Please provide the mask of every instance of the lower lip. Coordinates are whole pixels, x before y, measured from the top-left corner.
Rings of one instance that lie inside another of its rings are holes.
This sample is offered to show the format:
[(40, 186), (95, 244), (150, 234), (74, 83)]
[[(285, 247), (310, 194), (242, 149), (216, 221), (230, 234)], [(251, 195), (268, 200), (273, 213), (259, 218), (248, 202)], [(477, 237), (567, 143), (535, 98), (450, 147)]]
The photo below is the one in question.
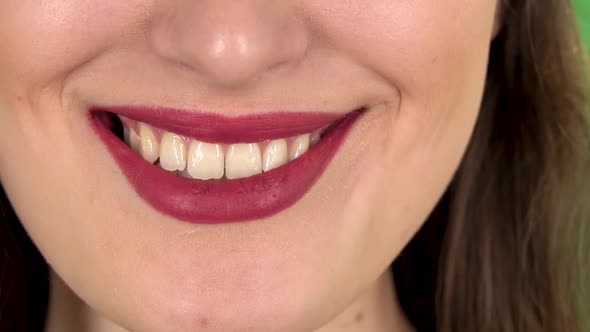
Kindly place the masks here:
[(201, 224), (211, 224), (249, 221), (269, 217), (290, 207), (306, 194), (322, 174), (342, 144), (351, 128), (363, 112), (355, 111), (347, 116), (325, 133), (321, 140), (302, 156), (276, 169), (247, 178), (230, 180), (204, 180), (190, 179), (177, 176), (145, 161), (114, 134), (93, 113), (89, 113), (91, 126), (107, 147), (116, 162), (139, 197), (161, 213), (182, 221)]

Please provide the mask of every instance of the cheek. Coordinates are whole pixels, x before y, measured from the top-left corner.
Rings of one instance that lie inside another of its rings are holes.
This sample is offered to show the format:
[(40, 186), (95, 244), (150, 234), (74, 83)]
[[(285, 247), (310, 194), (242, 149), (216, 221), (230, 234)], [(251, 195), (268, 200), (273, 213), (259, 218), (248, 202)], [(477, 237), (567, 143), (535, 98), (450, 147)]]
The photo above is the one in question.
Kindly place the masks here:
[[(438, 1), (386, 1), (382, 0), (348, 1), (327, 0), (314, 7), (315, 14), (318, 18), (313, 21), (326, 38), (367, 66), (371, 68), (398, 90), (402, 101), (401, 110), (413, 110), (408, 115), (421, 125), (432, 125), (441, 114), (438, 110), (451, 108), (457, 103), (463, 103), (460, 99), (467, 98), (472, 106), (480, 97), (487, 59), (487, 54), (492, 33), (496, 0), (452, 0), (442, 3)], [(424, 131), (429, 128), (416, 128)]]
[(370, 233), (372, 256), (376, 252), (391, 252), (390, 243), (405, 243), (426, 218), (444, 190), (457, 167), (467, 144), (477, 116), (483, 90), (494, 17), (495, 1), (469, 0), (433, 1), (412, 2), (371, 0), (367, 2), (328, 0), (313, 8), (319, 18), (313, 21), (319, 31), (335, 45), (378, 73), (388, 84), (397, 90), (400, 101), (385, 111), (394, 113), (382, 127), (389, 135), (380, 152), (379, 171), (373, 174), (374, 183), (357, 192), (367, 193), (372, 185), (379, 190), (374, 195)]
[(125, 26), (142, 18), (139, 5), (142, 1), (100, 1), (52, 0), (48, 1), (26, 0), (7, 0), (2, 2), (2, 9), (0, 13), (0, 72), (4, 73), (0, 79), (0, 91), (7, 91), (17, 82), (31, 85), (42, 86), (53, 81), (58, 81), (93, 57), (106, 50), (111, 45), (125, 39), (124, 32), (131, 34), (130, 29), (124, 30)]
[[(367, 25), (367, 34), (386, 37), (353, 51), (364, 61), (371, 64), (379, 73), (399, 90), (400, 105), (391, 130), (397, 153), (411, 153), (429, 163), (445, 161), (449, 158), (442, 155), (439, 161), (435, 157), (439, 151), (461, 151), (467, 142), (478, 112), (483, 91), (493, 24), (495, 4), (491, 1), (461, 1), (446, 1), (443, 8), (439, 8), (438, 2), (432, 1), (424, 5), (410, 5), (394, 14), (380, 18)], [(393, 29), (388, 35), (379, 32), (385, 28), (387, 19), (394, 20)]]

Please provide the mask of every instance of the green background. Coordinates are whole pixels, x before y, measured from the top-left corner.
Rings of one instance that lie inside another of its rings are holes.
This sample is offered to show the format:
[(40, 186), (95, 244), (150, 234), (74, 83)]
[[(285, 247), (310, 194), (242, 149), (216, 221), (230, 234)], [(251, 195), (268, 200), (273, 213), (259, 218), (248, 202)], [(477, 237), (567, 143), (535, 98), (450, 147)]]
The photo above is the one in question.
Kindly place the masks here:
[(585, 44), (587, 50), (590, 51), (590, 0), (574, 0), (574, 5), (577, 15), (579, 19), (579, 26), (581, 31), (582, 39)]

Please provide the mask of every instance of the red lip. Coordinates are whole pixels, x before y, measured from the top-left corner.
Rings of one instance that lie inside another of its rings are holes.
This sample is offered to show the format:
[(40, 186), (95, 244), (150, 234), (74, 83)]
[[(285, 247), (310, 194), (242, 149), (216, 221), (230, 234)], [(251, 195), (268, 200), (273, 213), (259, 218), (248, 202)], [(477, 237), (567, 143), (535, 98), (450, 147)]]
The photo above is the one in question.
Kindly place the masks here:
[(191, 137), (211, 143), (252, 143), (261, 141), (295, 136), (311, 132), (339, 119), (343, 118), (346, 114), (322, 112), (312, 113), (295, 112), (263, 113), (230, 118), (223, 115), (166, 108), (111, 107), (99, 109), (124, 116), (131, 119), (147, 123), (159, 128), (187, 137)]
[[(172, 131), (178, 134), (221, 142), (252, 142), (274, 138), (286, 137), (311, 131), (310, 127), (320, 128), (339, 118), (325, 133), (320, 141), (300, 157), (276, 169), (247, 178), (231, 180), (203, 180), (189, 179), (177, 176), (145, 161), (114, 134), (99, 118), (99, 107), (89, 113), (90, 125), (105, 144), (127, 179), (139, 196), (159, 212), (187, 222), (209, 224), (247, 221), (271, 216), (291, 206), (306, 194), (321, 175), (341, 145), (350, 129), (364, 111), (363, 109), (352, 112), (345, 116), (325, 113), (286, 113), (264, 114), (230, 119), (222, 116), (163, 109), (143, 109), (122, 107), (105, 109), (109, 112), (116, 113)], [(192, 127), (195, 121), (200, 122)]]

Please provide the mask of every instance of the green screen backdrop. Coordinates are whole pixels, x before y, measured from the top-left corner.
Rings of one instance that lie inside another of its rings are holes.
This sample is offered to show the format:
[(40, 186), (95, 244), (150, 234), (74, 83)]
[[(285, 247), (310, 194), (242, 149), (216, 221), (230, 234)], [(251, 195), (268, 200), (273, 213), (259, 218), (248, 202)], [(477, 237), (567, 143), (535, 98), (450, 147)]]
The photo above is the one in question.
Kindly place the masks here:
[(579, 24), (581, 31), (582, 39), (585, 44), (587, 50), (590, 51), (590, 0), (574, 0), (574, 5), (577, 15), (579, 19)]

